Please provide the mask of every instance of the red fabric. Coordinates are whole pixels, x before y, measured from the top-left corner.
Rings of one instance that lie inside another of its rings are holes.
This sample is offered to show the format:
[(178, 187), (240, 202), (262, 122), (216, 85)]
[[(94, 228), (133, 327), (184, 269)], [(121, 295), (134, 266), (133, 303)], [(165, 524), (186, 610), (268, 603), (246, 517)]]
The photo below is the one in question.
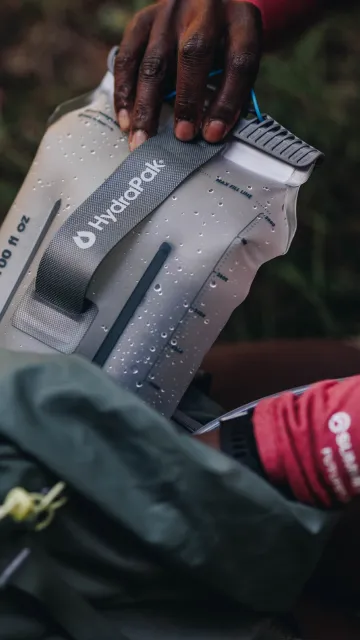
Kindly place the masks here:
[(255, 5), (261, 10), (263, 18), (263, 22), (265, 30), (269, 34), (286, 30), (288, 28), (292, 28), (297, 25), (298, 21), (310, 17), (318, 9), (321, 4), (321, 0), (244, 0)]
[(360, 376), (356, 376), (342, 382), (328, 381), (318, 383), (310, 387), (303, 395), (296, 397), (289, 391), (276, 398), (265, 399), (258, 404), (254, 414), (254, 429), (260, 457), (272, 484), (289, 486), (297, 499), (302, 502), (327, 507), (334, 507), (347, 502), (360, 493)]

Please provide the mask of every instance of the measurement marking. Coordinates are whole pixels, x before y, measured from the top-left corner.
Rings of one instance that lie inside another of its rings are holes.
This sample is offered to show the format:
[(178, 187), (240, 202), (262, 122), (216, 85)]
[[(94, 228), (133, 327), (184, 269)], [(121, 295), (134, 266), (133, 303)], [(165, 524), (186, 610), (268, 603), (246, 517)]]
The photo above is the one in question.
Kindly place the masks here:
[(86, 112), (95, 114), (99, 114), (109, 121), (115, 126), (120, 129), (120, 127), (118, 123), (110, 116), (99, 110), (97, 111), (90, 108), (86, 108), (85, 111)]
[(182, 349), (179, 347), (175, 345), (172, 345), (170, 344), (171, 349), (175, 352), (181, 355), (182, 354), (184, 353), (183, 349)]
[(159, 391), (161, 391), (161, 387), (152, 381), (148, 379), (145, 381), (156, 390)]
[[(216, 264), (214, 269), (210, 274), (205, 282), (198, 291), (194, 297), (189, 307), (189, 309), (184, 312), (173, 332), (170, 334), (169, 339), (162, 348), (158, 351), (156, 359), (147, 376), (153, 375), (157, 368), (160, 367), (164, 359), (164, 351), (170, 346), (174, 353), (183, 354), (185, 350), (178, 347), (174, 349), (171, 343), (171, 339), (178, 333), (180, 325), (184, 326), (185, 319), (189, 317), (189, 311), (200, 317), (206, 317), (206, 314), (198, 310), (197, 301), (201, 298), (203, 294), (209, 291), (210, 283), (214, 276), (225, 282), (226, 282), (230, 279), (219, 271), (219, 267), (223, 264), (226, 259), (230, 258), (233, 250), (235, 246), (248, 244), (248, 241), (241, 237), (246, 229), (248, 229), (257, 219), (259, 215), (258, 213), (238, 234), (228, 246)], [(264, 213), (261, 214), (261, 219), (264, 219)]]
[(91, 120), (104, 126), (105, 127), (109, 128), (111, 131), (115, 131), (114, 130), (110, 125), (105, 122), (104, 122), (98, 117), (95, 118), (95, 117), (88, 115), (84, 113), (82, 113), (77, 116), (80, 118), (84, 118), (90, 120)]
[(195, 307), (190, 307), (191, 310), (197, 315), (203, 318), (206, 318), (206, 314), (197, 308)]

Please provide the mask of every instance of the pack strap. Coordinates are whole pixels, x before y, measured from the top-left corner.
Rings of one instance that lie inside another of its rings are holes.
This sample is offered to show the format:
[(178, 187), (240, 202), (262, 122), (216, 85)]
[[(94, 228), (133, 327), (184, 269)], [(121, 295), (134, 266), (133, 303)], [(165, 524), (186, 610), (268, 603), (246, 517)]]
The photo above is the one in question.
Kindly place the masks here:
[(43, 606), (53, 619), (67, 634), (73, 640), (130, 640), (119, 631), (118, 625), (102, 616), (72, 587), (60, 576), (56, 565), (43, 549), (31, 540), (31, 551), (19, 570), (14, 573), (10, 582), (11, 586), (34, 598)]
[(170, 196), (188, 177), (214, 157), (225, 147), (224, 143), (211, 145), (200, 139), (192, 143), (183, 143), (175, 138), (171, 124), (130, 154), (108, 179), (71, 215), (54, 236), (40, 262), (36, 279), (36, 293), (46, 304), (56, 307), (73, 316), (78, 316), (87, 309), (86, 293), (93, 277), (101, 263), (117, 244)]

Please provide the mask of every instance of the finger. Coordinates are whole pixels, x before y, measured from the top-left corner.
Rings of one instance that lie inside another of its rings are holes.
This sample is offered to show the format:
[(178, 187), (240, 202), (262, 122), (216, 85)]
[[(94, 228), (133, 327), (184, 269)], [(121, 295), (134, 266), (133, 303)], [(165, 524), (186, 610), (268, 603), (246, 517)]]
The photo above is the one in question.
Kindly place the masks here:
[(207, 1), (205, 11), (199, 9), (196, 15), (200, 17), (194, 20), (182, 35), (179, 46), (177, 92), (175, 108), (175, 134), (180, 140), (187, 141), (192, 139), (196, 136), (201, 124), (205, 99), (208, 75), (211, 70), (221, 26), (219, 22), (220, 13), (218, 8), (222, 3), (215, 2), (213, 3)]
[(138, 73), (142, 58), (146, 49), (151, 29), (158, 7), (154, 5), (138, 13), (130, 23), (127, 28), (124, 35), (117, 55), (115, 59), (114, 69), (115, 83), (114, 95), (115, 109), (121, 129), (125, 131), (129, 131), (132, 107), (136, 91)]
[(259, 10), (250, 3), (231, 3), (228, 7), (227, 51), (224, 78), (222, 85), (205, 118), (203, 128), (203, 135), (206, 140), (213, 143), (220, 141), (226, 135), (236, 122), (255, 82), (259, 67), (261, 54), (261, 19)]
[(140, 67), (136, 92), (136, 98), (132, 114), (131, 127), (130, 149), (133, 150), (157, 132), (162, 107), (165, 93), (165, 83), (171, 63), (175, 55), (173, 27), (175, 3), (167, 3), (157, 15), (152, 28), (147, 48)]

